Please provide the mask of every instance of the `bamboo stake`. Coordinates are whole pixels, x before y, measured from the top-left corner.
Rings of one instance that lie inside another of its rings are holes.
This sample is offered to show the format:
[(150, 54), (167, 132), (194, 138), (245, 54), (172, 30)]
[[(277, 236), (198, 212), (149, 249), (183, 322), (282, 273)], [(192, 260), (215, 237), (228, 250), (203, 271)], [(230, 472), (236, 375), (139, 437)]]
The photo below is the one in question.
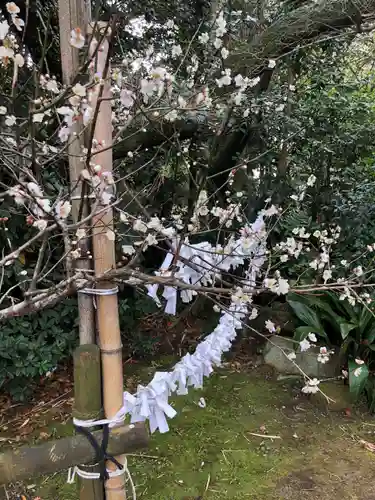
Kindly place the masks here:
[[(62, 65), (63, 83), (68, 86), (73, 82), (79, 68), (79, 51), (70, 45), (70, 38), (71, 30), (78, 27), (85, 32), (91, 15), (90, 0), (59, 0), (59, 12), (60, 46)], [(69, 161), (69, 175), (71, 191), (73, 221), (77, 223), (81, 201), (83, 205), (82, 218), (88, 215), (88, 207), (87, 200), (81, 199), (82, 191), (81, 173), (85, 165), (80, 161), (84, 139), (82, 132), (83, 126), (82, 119), (74, 121), (68, 149)], [(81, 293), (78, 294), (79, 324), (80, 344), (91, 344), (95, 343), (94, 311), (92, 297)], [(91, 269), (93, 263), (88, 258), (89, 244), (86, 237), (77, 242), (83, 258), (77, 260), (76, 267), (82, 269)]]
[[(102, 406), (101, 393), (100, 349), (97, 345), (91, 344), (87, 344), (78, 347), (74, 353), (74, 396), (75, 400), (73, 414), (76, 418), (84, 420), (97, 419), (101, 417), (101, 410)], [(80, 500), (104, 500), (104, 492), (103, 483), (99, 480), (89, 480), (79, 478), (79, 482)], [(99, 471), (99, 465), (92, 465), (84, 466), (80, 465), (81, 469), (86, 471), (95, 472)]]
[[(79, 70), (79, 51), (70, 45), (70, 38), (72, 29), (80, 28), (85, 34), (91, 14), (90, 2), (86, 0), (59, 0), (59, 14), (60, 44), (63, 78), (63, 83), (67, 86), (71, 85)], [(86, 352), (82, 350), (78, 350), (75, 356), (75, 379), (76, 413), (81, 414), (80, 419), (85, 418), (83, 413), (87, 411), (98, 414), (101, 409), (100, 357), (98, 353), (96, 365), (94, 352)], [(83, 127), (82, 118), (74, 122), (68, 148), (69, 162), (69, 177), (71, 189), (72, 215), (74, 223), (78, 222), (80, 209), (82, 209), (82, 218), (87, 217), (89, 208), (87, 201), (82, 195), (82, 182), (81, 175), (84, 165), (80, 160), (84, 143)], [(80, 344), (89, 346), (95, 350), (95, 318), (92, 297), (83, 293), (78, 293), (79, 328)], [(104, 492), (101, 482), (96, 480), (79, 480), (79, 500), (104, 500)], [(78, 269), (91, 269), (92, 263), (89, 257), (89, 242), (87, 237), (79, 240), (77, 245), (83, 258), (79, 259), (75, 264)], [(87, 465), (85, 469), (96, 471), (95, 465)], [(89, 401), (83, 394), (90, 394)]]
[[(104, 410), (107, 418), (113, 418), (123, 404), (123, 381), (122, 348), (119, 323), (117, 294), (97, 297), (97, 320), (102, 358), (102, 377)], [(106, 172), (107, 178), (112, 175), (112, 119), (110, 82), (109, 78), (110, 70), (108, 66), (109, 48), (108, 38), (104, 38), (102, 45), (96, 56), (96, 72), (105, 77), (93, 92), (91, 104), (93, 110), (96, 109), (100, 92), (102, 98), (99, 104), (99, 109), (94, 131), (94, 139), (104, 147), (105, 151), (96, 153), (93, 160), (97, 164), (101, 166), (102, 172)], [(93, 246), (95, 275), (99, 275), (116, 267), (115, 255), (113, 223), (113, 208), (108, 208), (99, 215), (93, 216)], [(106, 500), (126, 500), (124, 475), (108, 479), (105, 485)], [(114, 288), (112, 282), (101, 282), (100, 287), (104, 289)], [(96, 27), (106, 30), (108, 23), (97, 23)], [(107, 467), (114, 470), (115, 466), (110, 462)], [(124, 457), (118, 455), (117, 460), (121, 463)], [(107, 76), (103, 74), (106, 67), (108, 68)], [(99, 204), (98, 210), (102, 210), (104, 206)], [(105, 187), (104, 180), (101, 187)]]

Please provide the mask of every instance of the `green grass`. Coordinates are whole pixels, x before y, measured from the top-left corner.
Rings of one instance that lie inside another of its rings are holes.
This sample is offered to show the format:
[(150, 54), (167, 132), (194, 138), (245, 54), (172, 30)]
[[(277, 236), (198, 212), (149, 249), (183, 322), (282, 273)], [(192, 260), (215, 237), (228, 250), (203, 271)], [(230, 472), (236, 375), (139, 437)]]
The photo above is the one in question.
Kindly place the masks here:
[[(203, 391), (192, 391), (188, 396), (176, 398), (174, 403), (179, 415), (170, 422), (170, 432), (164, 435), (153, 434), (149, 450), (139, 453), (147, 456), (128, 456), (129, 465), (136, 486), (138, 499), (156, 500), (183, 499), (238, 500), (242, 499), (265, 500), (280, 498), (296, 500), (303, 496), (309, 499), (370, 499), (375, 490), (370, 477), (375, 471), (374, 457), (360, 447), (357, 436), (375, 428), (363, 426), (360, 416), (349, 420), (336, 411), (328, 412), (324, 404), (311, 402), (300, 397), (299, 392), (289, 384), (268, 380), (265, 370), (246, 373), (220, 372), (209, 378)], [(36, 493), (44, 500), (68, 500), (78, 498), (76, 486), (66, 485), (66, 473), (43, 479), (38, 483)], [(272, 439), (253, 436), (249, 433), (261, 433), (264, 425), (268, 435), (278, 435), (282, 439)], [(207, 408), (201, 408), (196, 404), (203, 395)], [(359, 470), (361, 474), (351, 484), (348, 478)], [(337, 397), (343, 397), (341, 388)], [(371, 435), (364, 438), (371, 441)]]

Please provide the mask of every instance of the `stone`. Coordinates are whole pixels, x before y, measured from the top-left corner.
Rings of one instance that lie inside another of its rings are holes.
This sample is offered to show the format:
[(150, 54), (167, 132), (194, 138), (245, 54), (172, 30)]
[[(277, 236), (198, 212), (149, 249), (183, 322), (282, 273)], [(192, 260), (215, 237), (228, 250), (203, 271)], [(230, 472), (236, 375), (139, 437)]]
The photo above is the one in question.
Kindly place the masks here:
[[(296, 343), (290, 338), (274, 335), (266, 343), (263, 353), (265, 364), (272, 366), (278, 373), (293, 375), (302, 375), (301, 371), (287, 357), (282, 351), (283, 349), (287, 355), (294, 350)], [(301, 368), (304, 373), (310, 377), (315, 377), (319, 379), (335, 377), (341, 374), (339, 358), (336, 354), (331, 355), (330, 359), (327, 363), (323, 364), (317, 361), (317, 356), (319, 352), (319, 347), (311, 347), (308, 351), (300, 352), (296, 352), (296, 359), (293, 361)]]

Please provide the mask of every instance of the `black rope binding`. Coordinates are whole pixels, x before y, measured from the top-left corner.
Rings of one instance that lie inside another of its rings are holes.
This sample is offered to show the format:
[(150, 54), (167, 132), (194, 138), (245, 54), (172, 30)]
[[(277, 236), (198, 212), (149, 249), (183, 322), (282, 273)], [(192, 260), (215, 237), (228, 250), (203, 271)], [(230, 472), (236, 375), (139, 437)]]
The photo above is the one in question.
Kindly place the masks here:
[(86, 437), (94, 449), (95, 453), (95, 461), (99, 464), (100, 474), (100, 480), (104, 481), (109, 479), (109, 475), (106, 468), (106, 461), (109, 461), (113, 463), (121, 470), (123, 469), (123, 465), (118, 462), (114, 456), (109, 454), (107, 450), (109, 439), (109, 425), (105, 424), (103, 427), (103, 437), (101, 445), (99, 443), (91, 432), (86, 428), (76, 425), (75, 426), (76, 431), (80, 433)]

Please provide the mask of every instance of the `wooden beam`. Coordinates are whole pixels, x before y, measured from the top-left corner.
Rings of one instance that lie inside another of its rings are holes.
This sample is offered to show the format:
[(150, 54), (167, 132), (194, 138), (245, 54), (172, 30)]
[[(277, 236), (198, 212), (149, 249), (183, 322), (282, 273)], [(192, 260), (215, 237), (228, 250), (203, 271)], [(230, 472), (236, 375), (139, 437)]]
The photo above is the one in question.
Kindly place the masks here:
[[(23, 480), (32, 477), (51, 474), (67, 469), (72, 466), (92, 462), (95, 458), (95, 451), (85, 436), (77, 435), (43, 443), (38, 446), (27, 446), (12, 450), (6, 451), (0, 454), (0, 485)], [(143, 422), (132, 425), (124, 425), (110, 431), (108, 453), (115, 456), (136, 451), (147, 447), (149, 442), (149, 435)], [(102, 430), (92, 432), (98, 442), (101, 444)]]

